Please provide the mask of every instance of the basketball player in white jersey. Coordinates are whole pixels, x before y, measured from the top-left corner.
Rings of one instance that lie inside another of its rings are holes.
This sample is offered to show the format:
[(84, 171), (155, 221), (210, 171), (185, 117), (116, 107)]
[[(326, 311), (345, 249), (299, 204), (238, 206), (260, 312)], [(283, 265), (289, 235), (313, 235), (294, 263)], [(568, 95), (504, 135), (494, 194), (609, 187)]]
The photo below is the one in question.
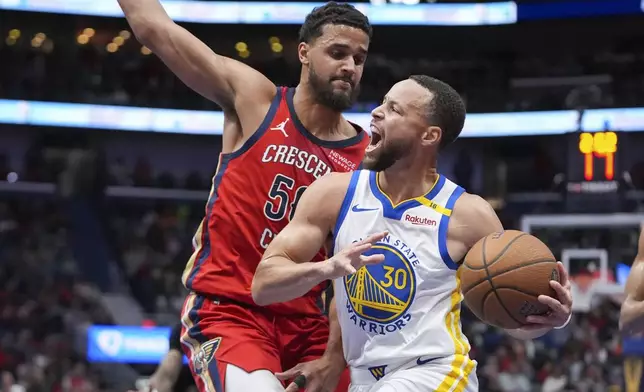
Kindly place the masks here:
[[(293, 220), (272, 242), (256, 272), (252, 286), (253, 299), (261, 305), (289, 300), (305, 293), (316, 284), (329, 279), (334, 280), (338, 320), (341, 328), (343, 355), (339, 352), (336, 361), (325, 366), (344, 366), (343, 357), (351, 368), (351, 392), (449, 392), (478, 391), (475, 362), (469, 358), (470, 345), (461, 330), (460, 318), (461, 291), (457, 263), (481, 237), (504, 229), (492, 207), (480, 197), (468, 193), (436, 171), (438, 149), (450, 143), (461, 133), (465, 118), (465, 107), (458, 93), (441, 81), (425, 76), (413, 76), (394, 85), (380, 106), (372, 112), (372, 139), (363, 165), (367, 170), (325, 176), (311, 185), (301, 198)], [(530, 326), (508, 332), (519, 339), (531, 339), (566, 324), (571, 314), (572, 297), (567, 274), (559, 262), (562, 283), (551, 282), (559, 298), (542, 296), (538, 299), (552, 309), (548, 316), (529, 316)], [(298, 385), (308, 381), (307, 391), (325, 391), (332, 387), (332, 380), (316, 380), (316, 371), (304, 372), (301, 368), (289, 376), (298, 376)], [(308, 263), (328, 238), (332, 239), (334, 256), (322, 263)], [(287, 391), (297, 391), (292, 384)]]
[(644, 332), (644, 223), (641, 228), (638, 244), (638, 250), (626, 283), (625, 290), (626, 297), (621, 308), (619, 325), (621, 330), (626, 334), (635, 334)]

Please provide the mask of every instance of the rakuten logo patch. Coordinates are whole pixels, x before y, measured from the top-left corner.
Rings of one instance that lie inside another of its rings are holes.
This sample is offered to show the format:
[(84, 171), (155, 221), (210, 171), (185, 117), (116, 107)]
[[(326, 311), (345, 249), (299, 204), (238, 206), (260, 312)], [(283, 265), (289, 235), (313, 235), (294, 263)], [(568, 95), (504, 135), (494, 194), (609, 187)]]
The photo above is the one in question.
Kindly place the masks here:
[(410, 215), (406, 215), (405, 217), (405, 221), (411, 223), (415, 225), (422, 225), (435, 227), (437, 224), (436, 220), (434, 220), (427, 218), (423, 218), (416, 216)]

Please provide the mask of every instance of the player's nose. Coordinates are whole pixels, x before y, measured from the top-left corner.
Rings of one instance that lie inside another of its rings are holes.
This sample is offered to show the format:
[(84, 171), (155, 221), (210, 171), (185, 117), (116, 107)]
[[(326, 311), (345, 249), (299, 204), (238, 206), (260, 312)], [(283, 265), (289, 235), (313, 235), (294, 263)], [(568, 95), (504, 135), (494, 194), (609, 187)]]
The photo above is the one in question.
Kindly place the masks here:
[(342, 63), (341, 69), (341, 73), (343, 77), (345, 77), (353, 79), (353, 78), (356, 73), (356, 64), (354, 59), (350, 56), (348, 56)]
[(379, 106), (373, 109), (371, 113), (372, 119), (375, 120), (381, 120), (384, 116), (383, 105), (379, 105)]

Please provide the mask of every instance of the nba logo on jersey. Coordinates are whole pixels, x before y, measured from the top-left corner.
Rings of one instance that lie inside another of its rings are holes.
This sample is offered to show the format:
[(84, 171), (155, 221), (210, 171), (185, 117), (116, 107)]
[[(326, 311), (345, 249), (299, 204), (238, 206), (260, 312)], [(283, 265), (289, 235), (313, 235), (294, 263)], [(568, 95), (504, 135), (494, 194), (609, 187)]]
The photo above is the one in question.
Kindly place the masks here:
[(403, 242), (390, 235), (363, 254), (367, 255), (380, 254), (384, 255), (385, 259), (382, 263), (361, 268), (355, 273), (344, 278), (344, 284), (348, 298), (347, 309), (356, 326), (367, 332), (382, 335), (402, 329), (411, 319), (411, 315), (407, 313), (414, 299), (416, 288), (416, 276), (413, 266), (418, 262), (413, 250)]

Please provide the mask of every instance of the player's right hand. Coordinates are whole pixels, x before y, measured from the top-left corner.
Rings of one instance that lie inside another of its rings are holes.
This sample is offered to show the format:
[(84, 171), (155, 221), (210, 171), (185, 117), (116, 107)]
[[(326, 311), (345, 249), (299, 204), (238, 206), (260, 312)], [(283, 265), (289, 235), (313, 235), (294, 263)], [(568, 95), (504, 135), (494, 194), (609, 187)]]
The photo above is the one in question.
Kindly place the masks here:
[(385, 231), (379, 233), (373, 234), (369, 236), (361, 241), (352, 244), (324, 262), (325, 274), (331, 280), (341, 277), (353, 274), (362, 267), (367, 265), (380, 263), (384, 261), (384, 255), (377, 254), (366, 256), (362, 254), (368, 251), (375, 244), (385, 238), (389, 233)]
[[(283, 372), (275, 374), (278, 379), (282, 381), (290, 381), (284, 392), (296, 392), (300, 391), (313, 392), (333, 392), (336, 388), (344, 370), (344, 361), (334, 363), (323, 357), (309, 362), (300, 363), (294, 367)], [(301, 388), (292, 381), (299, 375), (305, 376), (306, 380), (305, 386)], [(336, 366), (340, 362), (343, 366)]]

